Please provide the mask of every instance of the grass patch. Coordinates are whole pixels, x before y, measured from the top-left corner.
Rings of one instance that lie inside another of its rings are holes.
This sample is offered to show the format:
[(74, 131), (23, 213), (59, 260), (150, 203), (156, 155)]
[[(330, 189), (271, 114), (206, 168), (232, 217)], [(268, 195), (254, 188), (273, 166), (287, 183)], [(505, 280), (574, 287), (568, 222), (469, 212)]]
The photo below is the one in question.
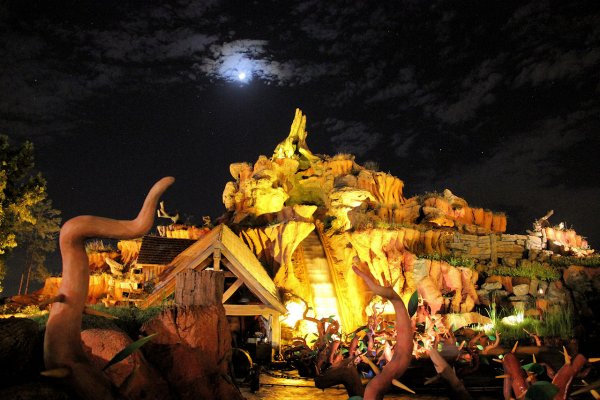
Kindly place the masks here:
[(525, 330), (531, 333), (535, 333), (540, 337), (558, 337), (562, 339), (568, 339), (573, 337), (574, 333), (574, 316), (572, 306), (567, 306), (555, 307), (543, 314), (543, 320), (531, 317), (523, 317), (522, 320), (516, 323), (507, 323), (501, 319), (510, 315), (505, 312), (499, 312), (493, 304), (488, 310), (488, 315), (492, 321), (491, 326), (486, 328), (486, 333), (500, 332), (501, 336), (501, 342), (505, 345), (509, 343), (513, 343), (517, 340), (529, 340), (530, 336)]
[(574, 311), (571, 305), (555, 307), (550, 311), (546, 312), (544, 315), (544, 321), (540, 321), (541, 325), (539, 331), (541, 336), (548, 337), (559, 337), (565, 339), (570, 338), (574, 336)]
[[(165, 308), (161, 306), (151, 307), (143, 309), (141, 308), (128, 306), (112, 307), (108, 307), (98, 304), (90, 307), (96, 310), (116, 317), (118, 319), (111, 320), (101, 317), (85, 315), (84, 325), (86, 322), (94, 327), (102, 328), (107, 321), (113, 323), (132, 337), (137, 337), (137, 336), (142, 325), (146, 322), (157, 316)], [(100, 324), (100, 326), (96, 326), (96, 324)]]
[[(110, 329), (116, 326), (125, 332), (131, 337), (135, 338), (139, 335), (139, 331), (142, 325), (146, 322), (157, 316), (165, 307), (161, 306), (151, 307), (144, 309), (128, 306), (112, 307), (108, 307), (101, 305), (94, 305), (90, 307), (96, 310), (117, 317), (113, 320), (99, 316), (83, 314), (82, 329)], [(49, 316), (49, 312), (38, 312), (38, 314), (32, 313), (27, 314), (26, 317), (36, 321), (42, 329), (45, 328)]]
[(536, 278), (545, 281), (555, 281), (560, 279), (561, 275), (560, 271), (554, 267), (546, 263), (532, 262), (522, 263), (519, 267), (499, 266), (489, 270), (488, 275), (495, 275), (517, 277)]
[(454, 267), (465, 267), (471, 269), (475, 269), (476, 265), (474, 259), (466, 257), (454, 256), (449, 254), (445, 254), (433, 253), (435, 254), (421, 256), (421, 258), (424, 258), (437, 261), (443, 261)]
[(582, 257), (565, 256), (553, 258), (549, 262), (551, 265), (559, 267), (568, 267), (572, 265), (582, 266), (589, 267), (600, 267), (600, 255), (594, 255), (596, 256)]

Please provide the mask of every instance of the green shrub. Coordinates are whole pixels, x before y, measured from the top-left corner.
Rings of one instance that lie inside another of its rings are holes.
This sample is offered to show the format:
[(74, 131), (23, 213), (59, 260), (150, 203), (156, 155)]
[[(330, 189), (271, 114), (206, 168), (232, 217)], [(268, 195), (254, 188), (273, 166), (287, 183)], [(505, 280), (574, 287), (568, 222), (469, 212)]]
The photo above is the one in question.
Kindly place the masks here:
[[(118, 318), (112, 321), (121, 329), (127, 333), (132, 337), (136, 337), (137, 336), (142, 325), (159, 314), (164, 308), (159, 306), (155, 307), (151, 307), (144, 309), (136, 307), (124, 306), (112, 307), (108, 307), (101, 305), (95, 305), (91, 307), (96, 310), (113, 316)], [(101, 317), (95, 317), (99, 318), (105, 319)]]

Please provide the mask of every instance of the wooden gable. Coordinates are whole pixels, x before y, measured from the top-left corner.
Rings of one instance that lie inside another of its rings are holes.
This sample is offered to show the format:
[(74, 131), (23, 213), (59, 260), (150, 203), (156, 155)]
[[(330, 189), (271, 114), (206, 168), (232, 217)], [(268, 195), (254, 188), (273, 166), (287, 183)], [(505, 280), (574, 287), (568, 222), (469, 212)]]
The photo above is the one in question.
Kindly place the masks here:
[(235, 291), (244, 286), (261, 301), (261, 305), (248, 306), (227, 304), (226, 309), (230, 315), (249, 315), (258, 314), (270, 309), (282, 314), (287, 312), (280, 299), (276, 286), (256, 257), (240, 238), (236, 235), (225, 225), (219, 225), (181, 253), (168, 265), (154, 291), (142, 302), (145, 307), (158, 303), (173, 293), (175, 289), (175, 278), (178, 273), (186, 269), (195, 269), (199, 270), (207, 268), (221, 269), (221, 262), (237, 280), (224, 292), (223, 302), (227, 301)]

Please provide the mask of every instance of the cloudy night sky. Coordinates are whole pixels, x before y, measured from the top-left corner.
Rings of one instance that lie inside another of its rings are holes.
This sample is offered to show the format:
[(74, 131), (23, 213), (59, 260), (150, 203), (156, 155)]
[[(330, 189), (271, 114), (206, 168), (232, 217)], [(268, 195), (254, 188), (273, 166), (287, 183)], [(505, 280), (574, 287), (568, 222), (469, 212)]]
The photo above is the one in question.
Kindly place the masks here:
[[(508, 232), (521, 234), (550, 209), (556, 210), (551, 223), (564, 222), (589, 238), (593, 247), (600, 247), (600, 172), (597, 164), (600, 135), (600, 1), (336, 1), (332, 0), (272, 1), (20, 1), (0, 2), (0, 131), (19, 141), (30, 140), (35, 143), (37, 168), (47, 178), (49, 195), (65, 220), (81, 213), (126, 218), (134, 216), (152, 182), (169, 174), (178, 180), (165, 197), (167, 209), (175, 209), (191, 221), (201, 225), (203, 214), (216, 218), (224, 212), (221, 197), (232, 162), (254, 162), (261, 153), (270, 157), (277, 144), (287, 136), (296, 106), (308, 115), (308, 145), (315, 154), (353, 153), (357, 162), (376, 161), (381, 169), (405, 180), (405, 197), (449, 188), (472, 205), (508, 213)], [(11, 294), (10, 279), (18, 285), (19, 264), (10, 262), (5, 294)]]

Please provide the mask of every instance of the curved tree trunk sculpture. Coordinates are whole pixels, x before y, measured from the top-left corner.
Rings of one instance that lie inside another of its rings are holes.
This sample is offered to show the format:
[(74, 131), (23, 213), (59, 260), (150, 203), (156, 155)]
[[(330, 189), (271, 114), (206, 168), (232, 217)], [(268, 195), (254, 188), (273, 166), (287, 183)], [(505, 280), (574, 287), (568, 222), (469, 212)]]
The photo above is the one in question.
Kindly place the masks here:
[(447, 382), (453, 393), (455, 398), (463, 400), (471, 400), (472, 398), (470, 394), (465, 387), (462, 381), (459, 379), (454, 370), (434, 347), (428, 351), (430, 358), (433, 363), (437, 373)]
[[(517, 399), (520, 399), (524, 397), (529, 387), (526, 372), (521, 367), (521, 365), (515, 354), (511, 352), (506, 354), (502, 360), (502, 362), (505, 374), (510, 377), (505, 379), (509, 380), (512, 391)], [(504, 391), (506, 397), (507, 384), (505, 380)]]
[(373, 293), (391, 301), (395, 311), (396, 317), (396, 323), (397, 341), (391, 361), (384, 367), (380, 374), (373, 378), (368, 384), (365, 390), (364, 396), (364, 400), (383, 399), (384, 394), (390, 389), (393, 380), (399, 378), (407, 369), (412, 359), (413, 339), (413, 331), (410, 318), (403, 302), (399, 295), (390, 287), (385, 287), (378, 284), (374, 279), (370, 273), (362, 271), (357, 267), (353, 265), (354, 272), (360, 276)]
[(89, 274), (88, 259), (84, 248), (86, 238), (97, 238), (130, 239), (140, 237), (149, 231), (153, 224), (155, 211), (160, 196), (175, 180), (171, 177), (165, 177), (156, 183), (149, 192), (137, 217), (133, 220), (118, 220), (86, 215), (73, 218), (66, 222), (60, 230), (60, 247), (63, 265), (62, 280), (57, 298), (58, 302), (52, 305), (46, 328), (44, 343), (44, 361), (47, 369), (61, 372), (66, 381), (82, 399), (111, 399), (119, 396), (105, 374), (93, 368), (87, 359), (82, 349), (80, 331), (89, 282)]
[(562, 400), (567, 399), (569, 390), (573, 380), (586, 364), (588, 359), (582, 355), (578, 353), (571, 362), (564, 365), (559, 370), (552, 379), (552, 383), (558, 387), (559, 391), (554, 398), (557, 400)]

